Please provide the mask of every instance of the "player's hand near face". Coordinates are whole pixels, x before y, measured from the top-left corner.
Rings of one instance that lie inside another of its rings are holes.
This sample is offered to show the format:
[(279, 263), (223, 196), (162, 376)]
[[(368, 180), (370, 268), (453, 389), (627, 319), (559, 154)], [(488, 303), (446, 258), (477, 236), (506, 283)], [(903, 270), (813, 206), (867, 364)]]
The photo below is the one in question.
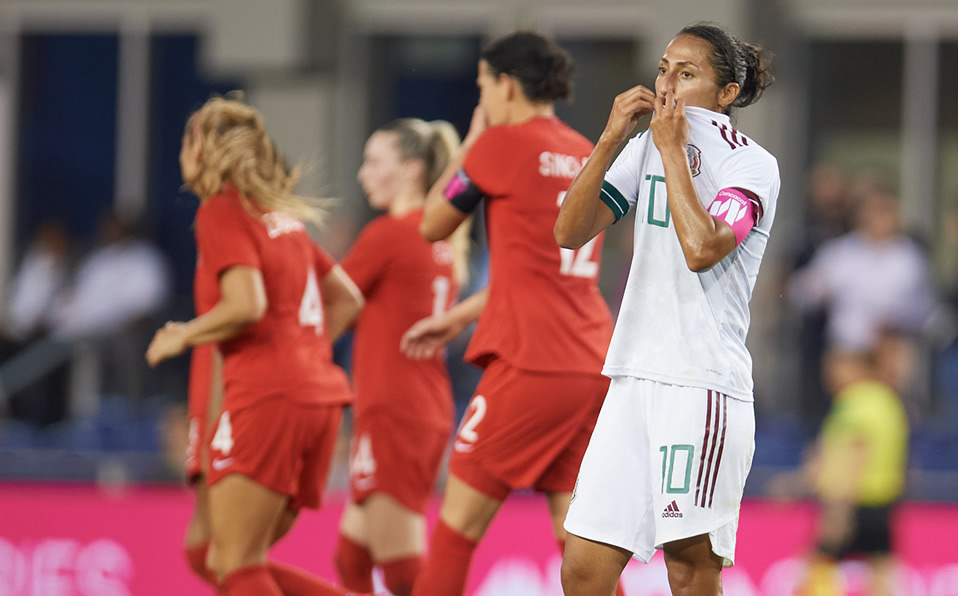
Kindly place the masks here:
[(660, 153), (666, 153), (680, 148), (684, 155), (687, 146), (690, 132), (690, 126), (686, 117), (685, 104), (684, 98), (676, 101), (673, 92), (669, 92), (664, 95), (655, 98), (655, 110), (649, 127), (653, 135), (653, 140)]
[(608, 122), (604, 131), (602, 137), (616, 145), (624, 141), (635, 128), (639, 119), (655, 110), (655, 97), (654, 92), (643, 86), (639, 85), (620, 94), (615, 98)]
[(466, 136), (463, 140), (463, 147), (471, 147), (476, 141), (489, 126), (487, 114), (481, 105), (477, 105), (474, 110), (469, 129)]
[(481, 105), (477, 105), (474, 111), (469, 130), (465, 138), (448, 162), (442, 174), (429, 190), (425, 201), (424, 214), (420, 227), (420, 232), (427, 241), (433, 242), (447, 238), (467, 219), (468, 215), (451, 204), (445, 195), (445, 190), (450, 182), (462, 166), (466, 156), (470, 149), (489, 126), (488, 117), (485, 111)]
[(639, 119), (653, 111), (655, 96), (651, 90), (640, 85), (623, 92), (615, 98), (606, 127), (597, 142), (593, 152), (568, 189), (554, 228), (554, 236), (559, 246), (575, 250), (580, 248), (606, 228), (616, 222), (616, 214), (598, 199), (606, 172), (619, 146), (634, 131)]
[(157, 331), (148, 348), (146, 358), (149, 365), (154, 367), (163, 361), (177, 356), (183, 353), (188, 347), (188, 336), (185, 323), (168, 322), (165, 326)]

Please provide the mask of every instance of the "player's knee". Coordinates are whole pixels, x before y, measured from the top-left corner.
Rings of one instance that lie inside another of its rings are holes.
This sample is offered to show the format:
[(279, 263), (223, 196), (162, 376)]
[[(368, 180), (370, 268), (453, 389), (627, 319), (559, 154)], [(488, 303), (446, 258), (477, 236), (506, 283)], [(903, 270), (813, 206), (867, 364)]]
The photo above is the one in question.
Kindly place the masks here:
[(561, 581), (564, 593), (569, 596), (579, 594), (584, 594), (595, 593), (591, 588), (599, 578), (598, 577), (594, 566), (588, 564), (579, 557), (569, 556), (568, 551), (563, 558), (561, 569)]
[(207, 556), (207, 567), (214, 576), (220, 580), (235, 570), (245, 566), (263, 563), (265, 559), (265, 550), (245, 545), (217, 542), (214, 538)]
[(694, 585), (695, 575), (695, 566), (689, 562), (673, 558), (672, 560), (667, 562), (667, 571), (669, 584), (672, 589), (673, 594), (684, 594)]
[(668, 577), (673, 594), (683, 596), (695, 594), (707, 594), (720, 593), (721, 579), (722, 559), (712, 551), (710, 535), (706, 534), (695, 536), (666, 543), (663, 548)]
[(669, 584), (674, 596), (700, 596), (704, 594), (721, 594), (721, 567), (717, 567), (710, 562), (681, 556), (671, 555), (667, 552), (665, 557)]

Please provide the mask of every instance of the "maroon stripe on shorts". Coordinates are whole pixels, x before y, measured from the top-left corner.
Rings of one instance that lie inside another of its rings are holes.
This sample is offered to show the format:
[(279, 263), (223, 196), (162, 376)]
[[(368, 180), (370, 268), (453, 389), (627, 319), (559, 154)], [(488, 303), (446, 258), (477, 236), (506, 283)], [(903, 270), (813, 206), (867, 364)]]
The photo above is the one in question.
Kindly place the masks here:
[(718, 475), (724, 449), (724, 445), (727, 427), (727, 396), (723, 394), (722, 397), (722, 427), (717, 457), (711, 486), (709, 490), (709, 498), (708, 507), (711, 508), (713, 503), (716, 481)]
[(715, 396), (716, 404), (716, 414), (714, 418), (714, 426), (711, 437), (711, 446), (709, 450), (708, 462), (706, 468), (704, 483), (706, 491), (702, 493), (702, 497), (700, 507), (706, 508), (707, 490), (709, 486), (709, 481), (712, 470), (712, 466), (715, 454), (719, 429), (719, 425), (721, 413), (720, 409), (721, 403), (718, 398), (718, 392), (709, 392)]
[(707, 407), (707, 415), (705, 425), (705, 431), (702, 445), (699, 471), (697, 479), (695, 500), (694, 501), (697, 506), (700, 497), (703, 471), (705, 466), (705, 453), (707, 444), (709, 440), (709, 435), (712, 405), (712, 393), (709, 389), (707, 393), (708, 402)]

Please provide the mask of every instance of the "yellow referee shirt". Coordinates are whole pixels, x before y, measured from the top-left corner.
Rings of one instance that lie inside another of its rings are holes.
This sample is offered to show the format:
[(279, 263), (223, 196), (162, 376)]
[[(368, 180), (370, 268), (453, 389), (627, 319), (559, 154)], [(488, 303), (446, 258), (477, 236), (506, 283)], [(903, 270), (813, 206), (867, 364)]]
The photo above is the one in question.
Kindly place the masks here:
[(847, 475), (854, 474), (856, 443), (864, 447), (865, 457), (863, 469), (858, 472), (859, 479), (856, 504), (864, 506), (882, 506), (895, 502), (903, 491), (907, 459), (908, 427), (907, 417), (898, 395), (885, 384), (870, 379), (852, 383), (839, 392), (823, 425), (822, 438), (822, 468), (818, 486), (820, 494), (827, 497), (831, 487), (842, 484)]

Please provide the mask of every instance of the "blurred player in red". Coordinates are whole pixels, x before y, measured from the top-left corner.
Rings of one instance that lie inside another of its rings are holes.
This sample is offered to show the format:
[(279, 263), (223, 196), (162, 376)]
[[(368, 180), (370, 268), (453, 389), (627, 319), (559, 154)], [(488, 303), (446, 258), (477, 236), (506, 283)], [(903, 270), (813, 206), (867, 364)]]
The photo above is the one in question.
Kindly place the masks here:
[(332, 363), (331, 344), (358, 314), (363, 298), (341, 267), (309, 240), (303, 220), (317, 220), (321, 212), (310, 201), (291, 194), (298, 172), (288, 172), (257, 111), (237, 101), (214, 97), (188, 120), (179, 159), (185, 183), (202, 199), (196, 218), (198, 291), (218, 293), (213, 307), (187, 323), (170, 323), (157, 332), (146, 354), (152, 366), (191, 347), (215, 342), (223, 356), (222, 377), (224, 393), (222, 407), (209, 446), (207, 477), (211, 543), (206, 562), (222, 594), (233, 596), (308, 594), (322, 596), (348, 593), (296, 569), (266, 561), (269, 545), (292, 525), (300, 507), (319, 507), (343, 407), (351, 398), (345, 374)]
[(611, 315), (597, 288), (602, 237), (577, 251), (559, 249), (551, 234), (566, 189), (592, 150), (591, 143), (554, 116), (554, 101), (570, 96), (572, 64), (570, 56), (552, 41), (534, 33), (518, 33), (497, 40), (483, 52), (478, 69), (479, 103), (463, 145), (429, 195), (421, 232), (432, 241), (447, 237), (485, 198), (491, 274), (488, 288), (452, 308), (447, 314), (416, 324), (404, 339), (404, 348), (412, 355), (425, 357), (478, 317), (478, 324), (465, 357), (485, 370), (457, 433), (439, 522), (433, 534), (428, 559), (413, 594), (435, 596), (463, 594), (472, 553), (503, 501), (514, 490), (529, 487), (546, 494), (556, 538), (564, 549), (565, 532), (562, 527), (580, 463), (609, 382), (599, 374), (611, 334)]
[[(192, 516), (187, 527), (184, 548), (187, 561), (191, 569), (204, 581), (211, 581), (212, 577), (206, 566), (206, 556), (209, 548), (210, 530), (208, 495), (204, 470), (209, 466), (209, 452), (205, 444), (222, 404), (222, 358), (213, 342), (192, 347), (190, 364), (188, 407), (188, 445), (186, 457), (186, 479), (195, 491), (195, 505)], [(194, 277), (194, 309), (197, 315), (205, 314), (215, 305), (219, 291), (213, 280), (201, 274), (198, 267)], [(209, 283), (211, 287), (204, 290), (204, 283)]]
[(386, 585), (394, 596), (408, 596), (419, 571), (425, 547), (425, 511), (452, 428), (453, 411), (451, 385), (443, 353), (437, 352), (429, 359), (412, 360), (399, 351), (403, 333), (418, 320), (445, 312), (455, 300), (467, 271), (468, 226), (463, 226), (449, 242), (427, 243), (419, 233), (426, 192), (442, 173), (460, 139), (451, 124), (408, 118), (394, 121), (376, 130), (367, 141), (358, 177), (371, 207), (387, 212), (366, 226), (341, 264), (363, 293), (366, 304), (356, 324), (353, 348), (353, 381), (356, 394), (350, 473), (351, 500), (344, 512), (335, 560), (342, 585), (360, 591), (372, 591), (371, 574), (374, 564), (382, 569)]

